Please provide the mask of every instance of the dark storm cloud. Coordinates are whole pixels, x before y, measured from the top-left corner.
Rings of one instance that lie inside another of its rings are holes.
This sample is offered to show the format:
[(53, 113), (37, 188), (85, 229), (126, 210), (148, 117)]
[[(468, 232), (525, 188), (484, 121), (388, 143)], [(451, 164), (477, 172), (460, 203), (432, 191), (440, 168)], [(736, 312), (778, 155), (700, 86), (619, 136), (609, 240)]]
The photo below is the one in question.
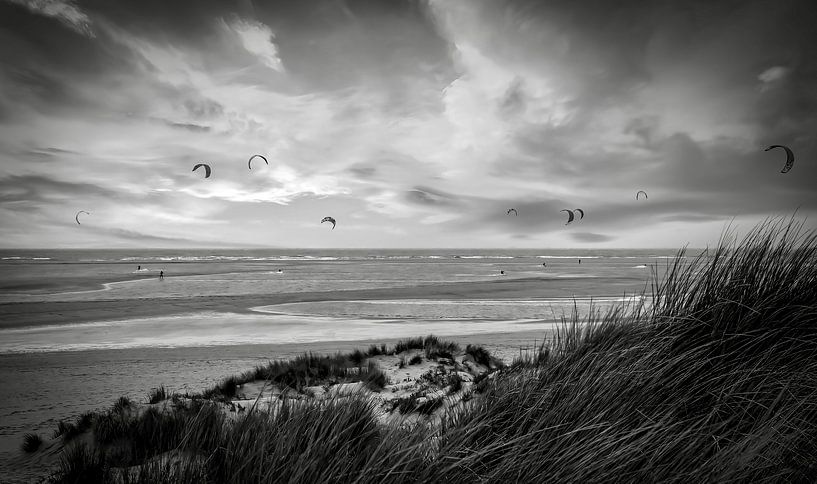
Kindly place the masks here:
[[(732, 199), (745, 197), (758, 190), (776, 194), (765, 209), (785, 209), (805, 200), (814, 205), (812, 167), (800, 166), (802, 177), (781, 178), (771, 169), (772, 160), (761, 148), (773, 143), (796, 144), (799, 160), (813, 158), (817, 127), (817, 60), (807, 48), (817, 42), (813, 27), (817, 18), (806, 1), (772, 5), (761, 2), (697, 2), (671, 3), (639, 2), (586, 2), (483, 2), (482, 16), (498, 20), (499, 27), (479, 38), (481, 48), (501, 58), (528, 51), (518, 49), (519, 43), (500, 41), (504, 36), (517, 37), (534, 26), (544, 33), (519, 39), (540, 46), (544, 59), (567, 72), (568, 79), (580, 74), (578, 84), (570, 90), (572, 117), (561, 125), (525, 123), (512, 135), (518, 156), (506, 155), (494, 163), (494, 174), (517, 178), (548, 177), (589, 188), (604, 183), (618, 186), (630, 181), (634, 187), (673, 190), (681, 211), (685, 208), (680, 196), (693, 190), (711, 202), (701, 209), (721, 212), (720, 205), (735, 208)], [(620, 133), (631, 136), (629, 144), (589, 150), (603, 140), (594, 139), (595, 121), (618, 106), (625, 107), (670, 74), (676, 72), (680, 85), (701, 86), (700, 95), (684, 104), (671, 99), (681, 91), (662, 90), (680, 111), (661, 114), (648, 111), (612, 119), (620, 123)], [(714, 128), (711, 139), (701, 140), (699, 133), (675, 131), (673, 117), (714, 103), (733, 110), (731, 119), (705, 119)], [(757, 133), (756, 145), (749, 148), (743, 140), (716, 137), (718, 128), (735, 122), (735, 130), (743, 128), (746, 139)], [(509, 88), (505, 103), (518, 107), (523, 83), (517, 81)], [(763, 78), (768, 86), (760, 86), (759, 73), (776, 64), (786, 66)], [(544, 41), (562, 39), (562, 49), (545, 46)]]
[[(0, 178), (3, 207), (45, 206), (60, 223), (68, 222), (54, 202), (86, 195), (121, 200), (104, 215), (97, 204), (96, 224), (140, 230), (127, 220), (148, 220), (163, 237), (179, 226), (207, 240), (212, 216), (231, 204), (249, 202), (291, 203), (281, 217), (303, 220), (309, 200), (325, 196), (341, 210), (353, 207), (401, 237), (400, 243), (444, 241), (465, 232), (477, 243), (534, 242), (544, 233), (553, 244), (618, 244), (644, 235), (645, 245), (673, 229), (678, 233), (743, 217), (817, 210), (817, 113), (816, 8), (802, 0), (774, 4), (760, 0), (711, 2), (476, 0), (410, 0), (216, 1), (0, 0)], [(223, 164), (206, 184), (189, 170), (197, 159)], [(269, 155), (270, 166), (247, 177), (244, 151)], [(770, 144), (786, 144), (796, 152), (792, 172), (782, 175), (783, 152), (762, 150)], [(586, 217), (566, 227), (561, 209), (584, 208)], [(294, 246), (309, 240), (309, 232), (294, 229), (286, 233)], [(634, 200), (637, 190), (647, 190), (650, 200)], [(236, 210), (234, 219), (252, 222), (244, 211)], [(506, 215), (513, 206), (520, 216)]]
[[(422, 2), (404, 0), (392, 1), (365, 1), (341, 2), (332, 0), (315, 2), (260, 2), (255, 4), (256, 18), (268, 24), (275, 32), (280, 54), (289, 72), (302, 89), (310, 90), (340, 89), (374, 81), (390, 95), (388, 106), (402, 105), (418, 99), (401, 99), (406, 87), (431, 95), (435, 89), (438, 93), (454, 76), (448, 53), (449, 43), (439, 35)], [(440, 72), (440, 79), (428, 75), (433, 69)], [(419, 90), (424, 85), (427, 89)]]

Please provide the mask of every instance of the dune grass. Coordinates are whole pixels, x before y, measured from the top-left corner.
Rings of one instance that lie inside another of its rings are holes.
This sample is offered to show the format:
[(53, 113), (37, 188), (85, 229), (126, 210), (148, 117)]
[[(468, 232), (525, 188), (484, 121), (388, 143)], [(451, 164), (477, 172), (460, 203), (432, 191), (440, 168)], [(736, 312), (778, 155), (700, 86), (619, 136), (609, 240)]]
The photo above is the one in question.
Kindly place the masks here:
[[(739, 243), (725, 238), (718, 247), (692, 259), (681, 252), (652, 287), (653, 304), (643, 307), (620, 307), (604, 315), (571, 316), (553, 339), (542, 345), (534, 356), (477, 381), (467, 403), (441, 411), (439, 425), (378, 425), (372, 401), (360, 396), (324, 400), (284, 401), (276, 411), (248, 413), (234, 421), (201, 418), (188, 407), (168, 416), (139, 434), (155, 457), (164, 448), (179, 452), (174, 482), (596, 482), (603, 481), (732, 482), (812, 482), (817, 480), (817, 351), (817, 239), (799, 223), (776, 220), (758, 227)], [(104, 464), (96, 453), (77, 450), (67, 454), (55, 482), (71, 482), (81, 468), (89, 474), (122, 472)], [(142, 461), (137, 471), (143, 482), (163, 482), (162, 465), (137, 452)], [(410, 396), (393, 404), (399, 409), (433, 412), (440, 404)], [(404, 345), (407, 349), (425, 349), (425, 339), (420, 338)]]
[(27, 453), (31, 453), (35, 452), (40, 449), (43, 443), (42, 437), (40, 435), (32, 433), (26, 433), (23, 439), (23, 443), (21, 447), (23, 451)]

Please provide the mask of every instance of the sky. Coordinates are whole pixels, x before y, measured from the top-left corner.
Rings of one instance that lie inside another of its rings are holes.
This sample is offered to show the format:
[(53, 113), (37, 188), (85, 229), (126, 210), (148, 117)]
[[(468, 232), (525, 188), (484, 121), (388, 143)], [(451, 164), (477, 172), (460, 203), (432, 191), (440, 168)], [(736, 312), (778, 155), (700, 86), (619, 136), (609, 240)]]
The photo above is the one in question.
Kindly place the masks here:
[[(714, 244), (728, 225), (741, 231), (768, 217), (796, 215), (814, 229), (817, 216), (817, 12), (808, 1), (783, 1), (367, 0), (263, 1), (243, 0), (0, 0), (0, 248), (196, 247), (391, 248), (546, 248), (703, 247)], [(791, 172), (780, 174), (786, 158), (782, 149), (763, 150), (774, 143), (791, 147), (797, 159)], [(586, 216), (566, 226), (566, 209), (582, 208)], [(211, 178), (191, 168), (199, 162), (211, 165)], [(337, 219), (337, 228), (319, 221), (327, 215)]]

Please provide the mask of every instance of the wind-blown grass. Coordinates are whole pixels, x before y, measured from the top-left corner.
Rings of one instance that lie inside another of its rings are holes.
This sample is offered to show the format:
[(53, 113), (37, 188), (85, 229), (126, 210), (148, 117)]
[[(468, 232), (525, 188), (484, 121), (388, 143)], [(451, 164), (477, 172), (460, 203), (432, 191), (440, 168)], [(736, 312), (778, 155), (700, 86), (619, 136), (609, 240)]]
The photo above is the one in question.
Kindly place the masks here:
[(24, 452), (29, 453), (36, 452), (42, 446), (43, 442), (42, 438), (38, 434), (30, 433), (26, 433), (24, 436), (23, 443), (21, 447)]
[[(651, 306), (615, 309), (604, 315), (592, 314), (581, 320), (574, 314), (536, 356), (476, 382), (467, 404), (440, 411), (438, 425), (389, 426), (376, 423), (374, 403), (360, 395), (326, 400), (285, 401), (273, 412), (249, 412), (233, 422), (171, 414), (168, 418), (185, 422), (154, 424), (163, 431), (145, 431), (144, 446), (181, 452), (176, 482), (588, 482), (609, 481), (732, 482), (812, 482), (817, 480), (817, 352), (817, 238), (794, 222), (772, 221), (755, 229), (740, 244), (724, 239), (720, 246), (696, 258), (684, 258), (683, 250), (654, 285)], [(97, 454), (76, 452), (55, 480), (65, 483), (76, 469), (87, 469)], [(162, 481), (162, 466), (146, 460), (138, 470), (143, 482)], [(394, 402), (396, 409), (410, 411), (420, 407), (415, 395)], [(441, 404), (427, 400), (425, 411), (432, 412)]]

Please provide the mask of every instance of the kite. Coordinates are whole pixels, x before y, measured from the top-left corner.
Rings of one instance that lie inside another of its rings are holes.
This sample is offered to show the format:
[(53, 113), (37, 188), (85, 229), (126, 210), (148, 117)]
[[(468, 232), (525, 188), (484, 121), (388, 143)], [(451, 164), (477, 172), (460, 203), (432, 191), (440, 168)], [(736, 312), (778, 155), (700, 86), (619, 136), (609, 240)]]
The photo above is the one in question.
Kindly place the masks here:
[(79, 217), (79, 214), (84, 213), (90, 215), (90, 213), (86, 211), (82, 210), (76, 213), (78, 214), (75, 215), (75, 219), (78, 225), (82, 225), (81, 224), (78, 217)]
[(321, 220), (321, 223), (328, 222), (332, 223), (333, 227), (332, 226), (332, 230), (334, 230), (336, 223), (335, 219), (333, 217), (327, 216)]
[(574, 219), (574, 214), (572, 211), (565, 209), (559, 211), (567, 212), (569, 217), (567, 223), (564, 225), (567, 225), (571, 223)]
[(269, 164), (266, 158), (263, 156), (259, 154), (257, 154), (252, 156), (251, 156), (248, 161), (248, 167), (251, 171), (251, 163), (253, 159), (257, 157), (263, 159), (264, 161), (267, 165)]
[(507, 214), (510, 215), (512, 211), (515, 215), (518, 216), (518, 213), (516, 209), (514, 208), (510, 208), (512, 209), (508, 209)]
[(205, 178), (209, 178), (211, 174), (211, 169), (209, 165), (203, 163), (199, 163), (194, 166), (192, 171), (195, 172), (198, 168), (203, 167), (204, 167), (205, 171)]
[(782, 148), (786, 151), (787, 159), (783, 169), (782, 168), (781, 173), (786, 173), (792, 169), (794, 161), (794, 155), (791, 149), (785, 146), (781, 145), (772, 145), (767, 148), (763, 151), (768, 151), (774, 148)]
[(639, 198), (639, 195), (643, 193), (645, 195), (645, 199), (648, 199), (647, 193), (645, 191), (641, 190), (637, 192), (636, 196), (636, 200), (640, 199)]
[(583, 219), (584, 215), (584, 211), (581, 209), (578, 208), (574, 210), (577, 211), (580, 213), (580, 220)]

